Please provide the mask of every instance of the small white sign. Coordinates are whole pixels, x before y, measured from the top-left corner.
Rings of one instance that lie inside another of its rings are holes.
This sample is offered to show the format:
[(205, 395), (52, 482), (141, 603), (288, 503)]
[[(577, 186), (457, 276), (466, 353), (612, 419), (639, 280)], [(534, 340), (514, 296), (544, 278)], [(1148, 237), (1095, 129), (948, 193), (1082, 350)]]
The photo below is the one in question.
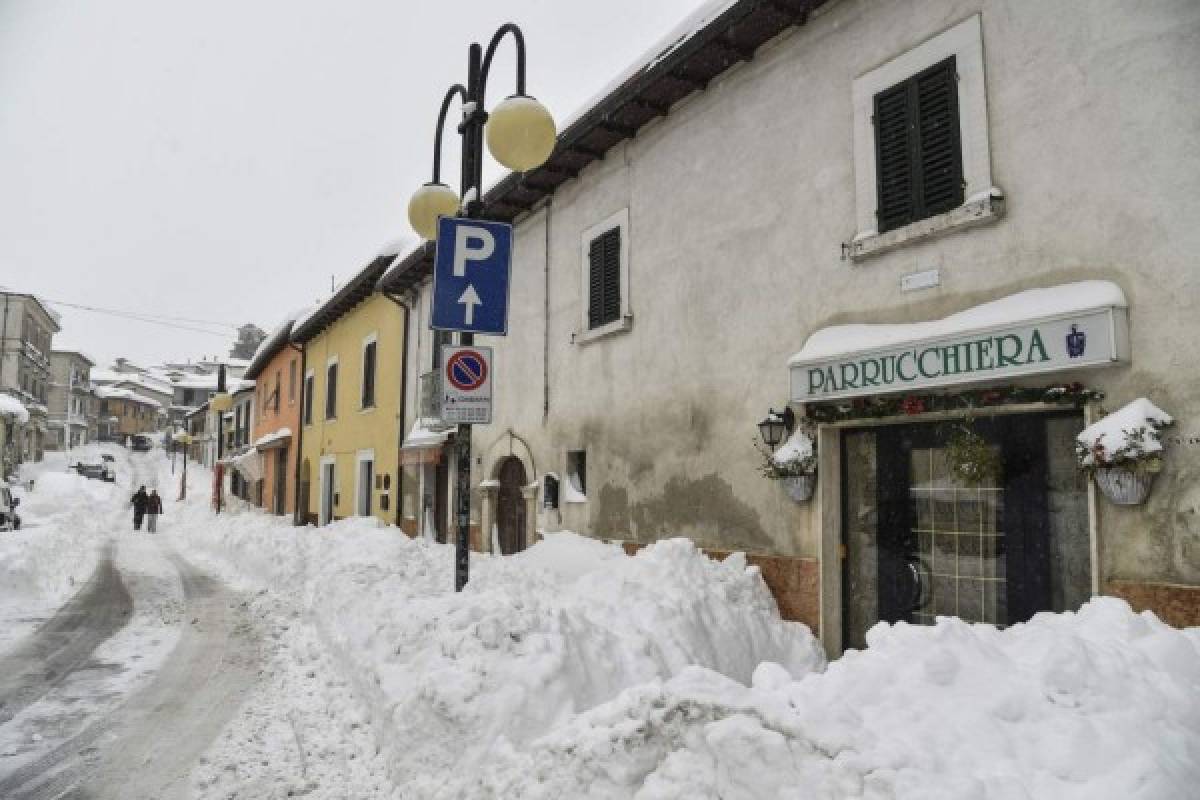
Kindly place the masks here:
[(932, 269), (906, 275), (901, 278), (900, 285), (901, 290), (906, 292), (935, 287), (940, 285), (940, 269)]
[(443, 345), (442, 350), (442, 418), (445, 422), (457, 424), (490, 424), (492, 413), (492, 349), (488, 347)]

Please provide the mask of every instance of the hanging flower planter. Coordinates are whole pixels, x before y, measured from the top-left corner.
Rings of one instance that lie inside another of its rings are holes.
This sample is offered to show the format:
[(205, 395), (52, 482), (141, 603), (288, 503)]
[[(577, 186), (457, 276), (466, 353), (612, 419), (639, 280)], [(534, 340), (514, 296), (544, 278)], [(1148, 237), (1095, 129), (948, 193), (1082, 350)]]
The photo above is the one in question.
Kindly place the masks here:
[(764, 477), (781, 482), (789, 497), (796, 503), (806, 503), (812, 499), (815, 489), (817, 460), (814, 440), (804, 430), (796, 429), (786, 443), (773, 453), (759, 449), (764, 459), (760, 469)]
[(1142, 504), (1147, 498), (1151, 489), (1156, 473), (1143, 469), (1124, 467), (1108, 467), (1095, 469), (1095, 480), (1102, 493), (1112, 502), (1117, 505), (1129, 506)]
[(815, 492), (816, 474), (806, 474), (784, 478), (782, 482), (786, 492), (793, 501), (799, 504), (805, 503), (811, 500)]
[(1116, 412), (1105, 416), (1079, 434), (1076, 443), (1076, 452), (1080, 468), (1093, 475), (1100, 490), (1114, 504), (1126, 506), (1139, 505), (1147, 499), (1156, 474), (1162, 469), (1161, 430), (1174, 422), (1173, 418), (1144, 398), (1139, 398)]

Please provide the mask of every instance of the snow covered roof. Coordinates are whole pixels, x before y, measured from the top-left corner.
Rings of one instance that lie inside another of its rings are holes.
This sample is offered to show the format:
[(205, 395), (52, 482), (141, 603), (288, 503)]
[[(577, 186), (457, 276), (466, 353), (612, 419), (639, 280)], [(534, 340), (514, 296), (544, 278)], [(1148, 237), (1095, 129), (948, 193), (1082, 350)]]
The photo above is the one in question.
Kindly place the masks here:
[(439, 431), (431, 428), (431, 420), (424, 418), (417, 418), (410, 432), (403, 442), (401, 448), (406, 450), (431, 448), (441, 446), (448, 438), (450, 430)]
[(129, 384), (166, 395), (172, 395), (173, 387), (169, 382), (157, 379), (146, 374), (131, 372), (119, 372), (114, 370), (102, 368), (93, 368), (89, 373), (89, 377), (94, 384)]
[(790, 357), (789, 366), (883, 349), (940, 337), (969, 334), (1004, 325), (1016, 325), (1058, 315), (1063, 315), (1109, 307), (1128, 307), (1125, 295), (1118, 285), (1108, 281), (1083, 281), (1053, 287), (1027, 290), (936, 320), (912, 323), (888, 324), (852, 324), (832, 326), (818, 330), (809, 337), (800, 351)]
[[(758, 48), (793, 26), (804, 26), (812, 12), (828, 0), (777, 0), (768, 4), (757, 0), (708, 0), (602, 89), (578, 111), (561, 119), (557, 146), (545, 165), (525, 173), (509, 173), (485, 193), (482, 204), (486, 217), (508, 222), (528, 211), (613, 148), (655, 120), (668, 114), (673, 106), (694, 93), (705, 90), (711, 82), (736, 65), (753, 58)], [(429, 275), (432, 265), (433, 245), (426, 243), (403, 258), (389, 273), (383, 287), (390, 291), (404, 291)]]
[(378, 255), (328, 299), (321, 303), (308, 315), (295, 321), (291, 337), (293, 342), (304, 343), (316, 336), (336, 320), (366, 299), (375, 291), (377, 283), (397, 257), (392, 255)]
[(286, 427), (282, 427), (257, 439), (252, 445), (259, 450), (269, 449), (273, 446), (279, 445), (292, 437), (292, 432), (290, 428)]
[(29, 414), (24, 404), (16, 398), (6, 393), (0, 393), (0, 416), (7, 416), (22, 424), (29, 422)]
[(102, 399), (121, 399), (162, 409), (166, 408), (165, 404), (155, 399), (146, 396), (129, 389), (100, 386), (95, 389), (96, 396)]

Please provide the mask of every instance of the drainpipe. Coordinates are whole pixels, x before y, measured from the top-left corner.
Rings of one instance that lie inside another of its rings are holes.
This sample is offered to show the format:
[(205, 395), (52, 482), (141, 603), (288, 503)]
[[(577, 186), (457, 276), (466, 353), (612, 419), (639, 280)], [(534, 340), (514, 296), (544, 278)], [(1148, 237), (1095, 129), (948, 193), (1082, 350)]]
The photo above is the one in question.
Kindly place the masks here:
[(396, 499), (395, 512), (396, 525), (402, 529), (402, 522), (404, 475), (401, 450), (404, 438), (407, 423), (406, 412), (408, 377), (410, 320), (410, 308), (398, 297), (390, 293), (384, 292), (384, 296), (399, 306), (402, 310), (404, 317), (404, 337), (402, 351), (399, 402), (399, 413), (400, 421), (397, 445), (397, 469), (395, 479), (395, 495)]
[(304, 525), (304, 519), (301, 515), (307, 512), (300, 509), (300, 481), (303, 458), (302, 444), (303, 445), (305, 397), (306, 371), (306, 348), (293, 342), (289, 342), (288, 346), (299, 352), (301, 356), (301, 363), (299, 376), (300, 382), (300, 388), (299, 397), (300, 405), (295, 444), (296, 450), (296, 456), (294, 472), (293, 505), (293, 522), (294, 526)]
[(7, 324), (9, 316), (9, 308), (12, 295), (6, 292), (4, 305), (3, 322), (0, 326), (0, 388), (3, 388), (3, 376), (7, 350)]

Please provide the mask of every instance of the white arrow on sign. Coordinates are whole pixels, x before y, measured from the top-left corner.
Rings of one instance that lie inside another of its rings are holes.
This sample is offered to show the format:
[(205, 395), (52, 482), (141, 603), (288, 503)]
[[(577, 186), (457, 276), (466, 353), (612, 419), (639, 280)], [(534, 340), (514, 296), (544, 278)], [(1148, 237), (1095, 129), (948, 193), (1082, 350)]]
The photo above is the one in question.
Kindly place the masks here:
[(473, 325), (473, 318), (475, 306), (483, 304), (473, 285), (469, 284), (456, 303), (465, 305), (465, 325)]

